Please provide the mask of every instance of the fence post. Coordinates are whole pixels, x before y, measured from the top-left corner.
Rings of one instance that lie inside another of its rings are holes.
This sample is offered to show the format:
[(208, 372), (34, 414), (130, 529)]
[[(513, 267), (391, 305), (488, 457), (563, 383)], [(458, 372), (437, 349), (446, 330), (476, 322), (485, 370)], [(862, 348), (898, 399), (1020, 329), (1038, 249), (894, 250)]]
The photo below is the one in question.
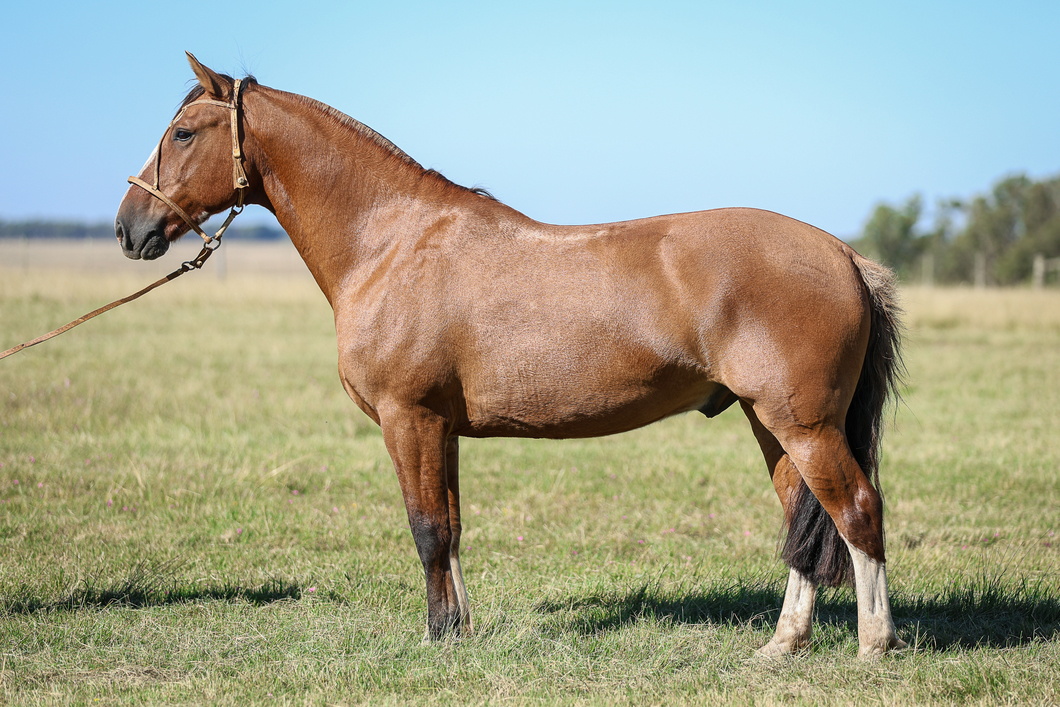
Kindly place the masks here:
[(984, 289), (986, 285), (986, 260), (985, 255), (982, 251), (978, 251), (975, 253), (974, 276), (975, 289)]
[(1045, 257), (1040, 253), (1034, 255), (1033, 266), (1033, 285), (1034, 289), (1040, 289), (1044, 286), (1045, 272)]

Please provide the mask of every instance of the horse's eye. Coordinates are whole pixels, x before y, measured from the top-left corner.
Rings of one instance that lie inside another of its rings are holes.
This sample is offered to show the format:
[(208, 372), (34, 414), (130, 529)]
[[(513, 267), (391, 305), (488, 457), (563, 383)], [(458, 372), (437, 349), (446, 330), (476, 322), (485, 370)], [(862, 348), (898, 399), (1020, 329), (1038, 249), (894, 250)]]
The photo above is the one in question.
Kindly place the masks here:
[(181, 142), (185, 142), (189, 140), (193, 137), (193, 133), (187, 129), (177, 128), (174, 133), (174, 139)]

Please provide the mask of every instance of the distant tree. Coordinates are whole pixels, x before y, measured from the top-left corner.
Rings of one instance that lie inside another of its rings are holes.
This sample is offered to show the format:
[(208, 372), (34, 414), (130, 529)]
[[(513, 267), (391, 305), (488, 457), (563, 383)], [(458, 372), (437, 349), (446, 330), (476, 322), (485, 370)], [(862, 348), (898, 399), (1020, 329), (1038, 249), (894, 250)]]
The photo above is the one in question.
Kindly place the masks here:
[(967, 227), (954, 244), (958, 250), (971, 252), (985, 258), (987, 281), (992, 284), (1005, 284), (1005, 279), (999, 277), (998, 264), (1004, 254), (1026, 231), (1023, 207), (1027, 191), (1032, 183), (1025, 175), (1019, 175), (1004, 179), (995, 185), (990, 195), (975, 197), (969, 206)]
[(1005, 285), (1025, 281), (1032, 276), (1033, 259), (1036, 254), (1052, 257), (1060, 256), (1060, 178), (1039, 182), (1031, 183), (1022, 196), (1021, 204), (1020, 235), (997, 259), (995, 270), (997, 280)]
[(35, 220), (31, 221), (12, 222), (0, 221), (0, 238), (37, 238), (41, 239), (54, 238), (114, 238), (114, 229), (113, 224), (107, 223), (88, 224), (76, 222), (66, 222)]
[[(974, 282), (977, 260), (985, 266), (984, 276), (987, 284), (1012, 285), (1028, 281), (1032, 275), (1034, 256), (1040, 254), (1048, 258), (1060, 257), (1060, 177), (1035, 181), (1022, 174), (1008, 177), (997, 182), (988, 194), (975, 196), (968, 202), (951, 199), (938, 201), (934, 227), (930, 230), (919, 230), (918, 225), (922, 215), (922, 198), (915, 194), (898, 208), (884, 203), (876, 206), (856, 247), (887, 264), (906, 280), (915, 279), (924, 255), (931, 254), (935, 279), (941, 282)], [(964, 221), (961, 229), (956, 226), (957, 220)]]
[(896, 208), (884, 203), (878, 204), (864, 229), (862, 238), (859, 244), (866, 254), (888, 265), (902, 278), (909, 278), (926, 247), (930, 245), (930, 241), (924, 239), (916, 229), (922, 213), (922, 198), (917, 194), (909, 198), (903, 206)]
[(1023, 175), (1017, 175), (1000, 180), (988, 195), (974, 198), (967, 209), (967, 225), (952, 244), (951, 262), (959, 264), (968, 273), (977, 254), (985, 260), (987, 282), (992, 284), (1011, 285), (1026, 281), (1031, 277), (1034, 254), (1039, 253), (1051, 257), (1060, 252), (1060, 178), (1036, 182)]

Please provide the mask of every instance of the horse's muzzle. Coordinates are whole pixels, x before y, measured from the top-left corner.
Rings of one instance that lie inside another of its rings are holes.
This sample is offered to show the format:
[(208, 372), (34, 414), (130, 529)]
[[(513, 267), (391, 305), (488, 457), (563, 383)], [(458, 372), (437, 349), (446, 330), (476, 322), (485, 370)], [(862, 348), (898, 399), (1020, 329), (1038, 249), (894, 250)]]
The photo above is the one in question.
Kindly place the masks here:
[(128, 258), (135, 260), (141, 259), (152, 260), (159, 258), (167, 252), (170, 244), (164, 234), (164, 228), (156, 228), (137, 233), (136, 229), (127, 227), (119, 216), (115, 222), (115, 233), (124, 255)]

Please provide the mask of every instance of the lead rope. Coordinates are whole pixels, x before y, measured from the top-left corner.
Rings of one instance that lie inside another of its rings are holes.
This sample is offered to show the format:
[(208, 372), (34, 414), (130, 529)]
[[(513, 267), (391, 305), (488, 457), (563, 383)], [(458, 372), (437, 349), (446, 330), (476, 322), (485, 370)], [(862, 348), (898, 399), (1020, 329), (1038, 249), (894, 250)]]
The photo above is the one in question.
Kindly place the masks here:
[[(61, 327), (27, 342), (18, 345), (0, 353), (0, 360), (27, 348), (46, 341), (120, 305), (131, 301), (193, 269), (200, 269), (205, 262), (217, 247), (211, 248), (205, 246), (195, 259), (184, 262), (179, 269), (133, 294), (112, 302), (85, 315)], [(215, 236), (213, 241), (219, 244), (219, 236)]]
[(237, 194), (237, 200), (223, 224), (213, 236), (208, 235), (177, 205), (159, 190), (159, 170), (162, 143), (171, 128), (183, 114), (187, 107), (178, 114), (164, 134), (157, 150), (155, 169), (155, 185), (150, 185), (134, 176), (129, 177), (128, 181), (163, 201), (172, 209), (202, 237), (204, 246), (197, 257), (182, 264), (180, 268), (135, 293), (105, 305), (55, 330), (0, 353), (0, 360), (31, 346), (44, 342), (116, 307), (136, 299), (156, 288), (192, 270), (201, 269), (208, 258), (220, 246), (222, 236), (233, 220), (244, 209), (244, 194), (249, 184), (242, 164), (242, 157), (238, 134), (238, 127), (241, 90), (241, 81), (236, 79), (231, 102), (227, 103), (211, 100), (193, 102), (220, 106), (230, 109), (233, 146), (232, 154), (234, 163), (233, 179)]

